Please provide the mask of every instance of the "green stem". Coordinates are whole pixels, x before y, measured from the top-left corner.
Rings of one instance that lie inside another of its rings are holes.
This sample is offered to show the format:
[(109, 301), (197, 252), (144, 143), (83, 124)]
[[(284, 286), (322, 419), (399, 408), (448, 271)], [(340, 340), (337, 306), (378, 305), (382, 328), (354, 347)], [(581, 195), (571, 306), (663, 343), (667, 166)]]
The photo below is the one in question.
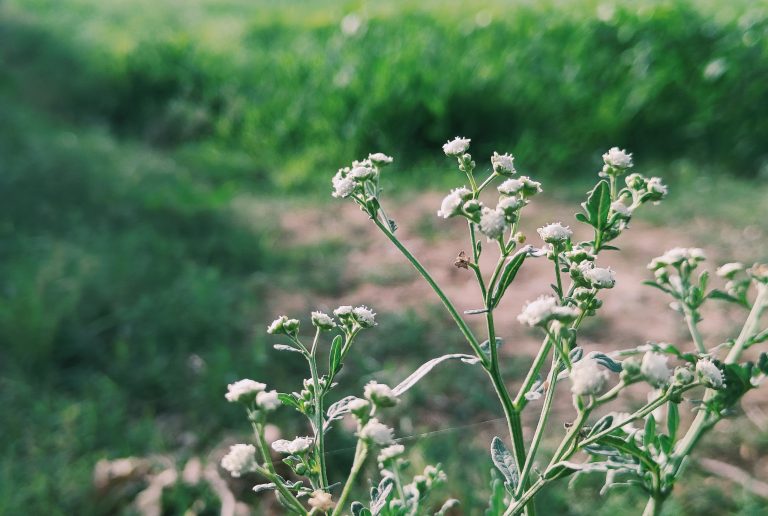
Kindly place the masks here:
[(557, 376), (560, 370), (559, 363), (556, 356), (553, 356), (552, 365), (548, 379), (548, 386), (543, 405), (535, 432), (523, 467), (520, 475), (521, 481), (517, 494), (518, 498), (525, 489), (525, 483), (521, 479), (527, 479), (531, 469), (540, 445), (553, 401), (556, 388)]
[(338, 516), (343, 512), (346, 501), (350, 494), (355, 481), (360, 470), (366, 459), (368, 451), (368, 446), (366, 442), (362, 440), (358, 440), (355, 452), (352, 468), (343, 489), (338, 502), (331, 516)]
[(543, 342), (535, 359), (525, 378), (517, 395), (514, 401), (514, 405), (521, 411), (529, 401), (525, 397), (535, 382), (552, 346), (552, 342), (548, 334)]
[(547, 469), (563, 459), (567, 455), (572, 442), (575, 440), (588, 417), (591, 411), (590, 409), (579, 410), (577, 418), (569, 429), (560, 445), (551, 460)]
[(496, 177), (496, 173), (494, 172), (477, 188), (477, 192), (478, 194), (483, 191), (483, 190), (487, 185), (491, 183), (494, 178)]
[(695, 316), (691, 309), (683, 303), (683, 309), (686, 323), (696, 348), (699, 353), (706, 353), (707, 351), (702, 335), (698, 329)]
[(480, 347), (479, 343), (470, 328), (460, 315), (454, 306), (431, 276), (421, 264), (397, 238), (394, 234), (385, 227), (378, 219), (374, 219), (374, 223), (382, 230), (390, 241), (395, 245), (411, 264), (421, 275), (441, 300), (445, 307), (476, 354), (480, 359), (484, 366), (488, 367), (488, 362)]
[(320, 470), (320, 487), (325, 490), (328, 486), (326, 466), (324, 439), (324, 424), (323, 401), (324, 393), (321, 392), (319, 382), (316, 355), (316, 346), (317, 338), (320, 330), (318, 329), (312, 348), (312, 352), (309, 358), (310, 369), (313, 381), (314, 391), (314, 410), (313, 425), (315, 429), (316, 454)]
[(558, 290), (558, 296), (560, 301), (563, 302), (563, 290), (562, 286), (561, 273), (559, 263), (559, 253), (555, 252), (553, 259), (555, 267), (556, 281), (557, 286)]
[(282, 495), (284, 503), (286, 503), (292, 508), (295, 513), (302, 515), (308, 514), (306, 510), (298, 499), (287, 489), (274, 472), (265, 469), (259, 466), (257, 466), (255, 471), (271, 482), (275, 484), (277, 492)]
[(657, 516), (661, 514), (662, 507), (666, 497), (662, 495), (654, 495), (649, 497), (648, 501), (643, 512), (643, 516)]

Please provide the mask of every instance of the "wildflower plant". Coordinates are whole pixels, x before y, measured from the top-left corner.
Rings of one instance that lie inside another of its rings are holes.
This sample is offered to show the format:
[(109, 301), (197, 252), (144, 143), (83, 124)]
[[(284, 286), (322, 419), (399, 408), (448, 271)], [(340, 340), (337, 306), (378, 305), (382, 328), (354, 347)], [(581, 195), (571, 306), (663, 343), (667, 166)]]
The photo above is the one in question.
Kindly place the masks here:
[[(615, 272), (601, 263), (604, 252), (619, 250), (612, 243), (626, 230), (636, 210), (664, 199), (668, 189), (659, 178), (632, 173), (632, 154), (614, 147), (603, 155), (604, 166), (575, 219), (589, 229), (590, 239), (577, 242), (570, 226), (556, 221), (537, 229), (540, 242), (532, 246), (518, 229), (527, 205), (542, 191), (540, 182), (518, 174), (512, 155), (493, 153), (486, 177), (480, 177), (467, 138), (456, 138), (443, 145), (444, 154), (453, 159), (467, 183), (448, 192), (436, 213), (440, 217), (465, 219), (471, 253), (460, 252), (454, 265), (473, 274), (484, 306), (460, 313), (431, 275), (397, 237), (397, 224), (386, 214), (382, 201), (382, 175), (393, 159), (379, 152), (339, 170), (332, 180), (333, 196), (354, 201), (432, 288), (468, 344), (471, 354), (454, 353), (431, 359), (394, 388), (374, 381), (367, 384), (360, 396), (347, 396), (326, 407), (326, 397), (338, 384), (337, 377), (359, 333), (376, 326), (376, 314), (367, 307), (340, 306), (331, 314), (312, 312), (313, 337), (307, 346), (298, 320), (282, 316), (269, 325), (267, 332), (286, 337), (290, 343), (274, 345), (276, 350), (301, 355), (308, 364), (309, 376), (297, 392), (278, 393), (251, 379), (230, 384), (226, 399), (243, 405), (255, 433), (255, 444), (236, 444), (221, 463), (234, 477), (254, 472), (266, 479), (255, 491), (272, 490), (287, 512), (298, 514), (408, 515), (425, 513), (432, 507), (426, 497), (446, 476), (436, 465), (414, 476), (393, 428), (387, 425), (387, 411), (438, 364), (455, 358), (484, 371), (505, 415), (507, 435), (492, 438), (489, 456), (500, 476), (493, 483), (489, 514), (536, 514), (535, 498), (547, 484), (586, 474), (604, 474), (603, 494), (615, 485), (635, 485), (649, 495), (644, 514), (657, 515), (683, 473), (685, 465), (702, 436), (731, 412), (743, 395), (768, 376), (768, 355), (762, 352), (756, 362), (743, 361), (744, 351), (768, 340), (768, 332), (759, 321), (768, 304), (768, 266), (731, 263), (716, 269), (724, 288), (710, 288), (710, 274), (702, 267), (707, 258), (701, 249), (673, 248), (648, 264), (653, 277), (647, 284), (664, 292), (690, 332), (690, 342), (648, 343), (617, 351), (585, 353), (579, 343), (579, 327), (602, 308), (601, 293), (617, 283)], [(526, 303), (516, 320), (541, 334), (542, 342), (524, 378), (503, 378), (494, 315), (521, 268), (530, 258), (550, 261), (553, 278), (550, 291)], [(345, 415), (355, 420), (357, 441), (350, 472), (341, 485), (327, 477), (325, 437)], [(265, 422), (280, 403), (293, 409), (308, 419), (308, 435), (270, 444), (294, 474), (291, 481), (276, 472), (265, 436)], [(730, 302), (749, 312), (736, 338), (717, 344), (700, 333), (701, 307), (711, 300)], [(545, 457), (541, 445), (557, 394), (571, 397), (574, 411), (553, 452)], [(365, 460), (376, 460), (380, 478), (374, 481), (368, 500), (349, 500)], [(648, 401), (632, 412), (610, 411), (610, 406), (634, 383), (647, 386)], [(527, 410), (539, 414), (535, 430), (529, 439), (524, 438), (521, 417)], [(491, 271), (481, 269), (481, 254), (494, 253), (497, 259)], [(496, 185), (496, 205), (483, 203), (479, 196)], [(692, 422), (683, 429), (681, 410), (695, 411)], [(483, 319), (482, 333), (470, 326), (468, 318)], [(437, 515), (459, 502), (448, 499)], [(328, 359), (321, 364), (320, 349)], [(562, 381), (570, 388), (557, 390)]]

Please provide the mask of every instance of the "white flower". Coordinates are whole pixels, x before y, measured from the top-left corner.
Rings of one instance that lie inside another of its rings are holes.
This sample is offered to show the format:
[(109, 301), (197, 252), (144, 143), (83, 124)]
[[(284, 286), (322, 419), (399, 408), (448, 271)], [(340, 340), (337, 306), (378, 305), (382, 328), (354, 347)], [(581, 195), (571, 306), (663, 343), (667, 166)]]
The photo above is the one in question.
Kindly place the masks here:
[(502, 197), (499, 201), (495, 209), (502, 212), (507, 216), (511, 215), (525, 205), (525, 201), (516, 197)]
[(317, 511), (322, 512), (327, 512), (334, 508), (335, 504), (332, 499), (332, 495), (325, 491), (319, 490), (315, 490), (308, 499), (308, 503), (311, 507)]
[(360, 438), (378, 445), (388, 445), (392, 443), (393, 439), (393, 429), (383, 424), (376, 418), (372, 418), (360, 431), (358, 435)]
[(398, 403), (398, 399), (389, 386), (385, 384), (381, 384), (375, 381), (370, 381), (364, 388), (364, 397), (379, 407), (390, 407), (395, 405)]
[(646, 187), (649, 193), (654, 194), (652, 197), (655, 200), (659, 200), (664, 198), (668, 194), (668, 190), (667, 186), (663, 184), (661, 178), (657, 177), (653, 177), (648, 180)]
[(351, 316), (353, 312), (353, 307), (349, 305), (340, 306), (333, 311), (334, 315), (341, 319), (343, 318), (347, 318)]
[(311, 316), (312, 324), (318, 328), (324, 330), (329, 330), (335, 327), (336, 324), (332, 317), (325, 313), (320, 311), (312, 311)]
[(668, 359), (666, 355), (648, 350), (643, 357), (641, 364), (641, 373), (653, 386), (660, 386), (666, 384), (670, 376), (671, 372), (667, 365)]
[(257, 406), (261, 409), (265, 411), (272, 411), (280, 407), (281, 403), (278, 397), (278, 392), (274, 390), (270, 391), (266, 391), (260, 392), (256, 395), (255, 401)]
[(466, 200), (472, 197), (472, 192), (464, 187), (460, 187), (453, 190), (443, 199), (440, 210), (437, 213), (437, 215), (446, 219), (461, 213), (461, 207)]
[(609, 377), (608, 373), (594, 358), (586, 357), (573, 365), (570, 375), (572, 386), (571, 391), (577, 395), (592, 395), (597, 394), (602, 390), (605, 383)]
[(724, 385), (724, 379), (722, 371), (710, 360), (705, 358), (698, 361), (696, 365), (696, 370), (702, 382), (715, 389), (721, 389)]
[(377, 459), (380, 464), (400, 456), (404, 453), (404, 446), (400, 444), (394, 444), (382, 449)]
[(680, 266), (683, 262), (687, 262), (689, 266), (694, 267), (697, 263), (706, 259), (704, 251), (699, 248), (686, 248), (676, 247), (667, 251), (662, 255), (653, 259), (647, 267), (651, 270), (656, 270), (663, 267), (670, 266)]
[(516, 171), (514, 165), (514, 158), (512, 155), (508, 154), (499, 155), (496, 151), (491, 158), (491, 161), (494, 172), (501, 175), (513, 175)]
[(623, 217), (630, 217), (632, 213), (629, 207), (624, 204), (620, 199), (611, 203), (610, 208), (613, 212)]
[(356, 187), (355, 181), (340, 170), (332, 179), (332, 184), (334, 189), (333, 196), (339, 198), (345, 198), (350, 196), (354, 191)]
[(368, 160), (375, 165), (380, 167), (393, 163), (393, 158), (382, 153), (374, 153), (368, 155)]
[(221, 466), (228, 471), (234, 477), (239, 477), (244, 473), (255, 471), (256, 461), (255, 455), (256, 449), (254, 445), (236, 444), (230, 447), (230, 452), (221, 459)]
[(560, 222), (548, 224), (536, 230), (544, 241), (544, 242), (552, 244), (557, 243), (561, 243), (569, 239), (573, 233), (567, 226), (563, 226)]
[(356, 398), (348, 403), (347, 406), (352, 413), (359, 414), (364, 411), (368, 412), (367, 411), (370, 405), (369, 401), (360, 398)]
[(347, 177), (349, 177), (359, 182), (364, 181), (371, 178), (375, 175), (376, 171), (372, 168), (364, 165), (360, 165), (353, 168), (349, 173)]
[(510, 196), (516, 195), (523, 187), (524, 185), (523, 181), (520, 179), (511, 178), (513, 179), (508, 179), (500, 184), (497, 188), (500, 194)]
[(466, 152), (469, 147), (470, 139), (460, 137), (456, 137), (456, 138), (450, 141), (443, 145), (443, 150), (446, 155), (455, 157), (461, 155)]
[(541, 296), (537, 299), (527, 303), (517, 318), (519, 322), (531, 326), (543, 325), (553, 319), (565, 322), (575, 319), (579, 313), (577, 309), (570, 307), (562, 306), (558, 306), (558, 299), (552, 296)]
[(272, 445), (273, 450), (279, 453), (290, 454), (299, 454), (307, 451), (313, 443), (313, 439), (310, 437), (297, 437), (291, 441), (280, 439), (273, 442)]
[(632, 158), (632, 154), (620, 149), (617, 147), (613, 147), (602, 156), (605, 164), (612, 168), (624, 170), (633, 167)]
[(496, 209), (491, 209), (485, 206), (482, 210), (479, 225), (480, 231), (490, 239), (497, 239), (501, 237), (508, 228), (508, 224), (503, 211)]
[(732, 263), (727, 263), (719, 267), (716, 271), (717, 275), (728, 279), (732, 279), (735, 274), (745, 268), (744, 264), (737, 262), (730, 262)]
[(605, 288), (612, 288), (615, 284), (615, 272), (609, 268), (592, 267), (582, 271), (582, 274), (585, 279), (590, 282), (591, 286), (598, 289)]
[(375, 318), (375, 314), (372, 310), (365, 306), (358, 306), (353, 309), (353, 314), (356, 320), (360, 326), (364, 328), (368, 328), (376, 325)]
[(228, 391), (225, 395), (226, 399), (231, 402), (245, 401), (255, 398), (255, 396), (266, 388), (266, 384), (247, 379), (244, 379), (228, 385)]
[(287, 320), (287, 316), (281, 316), (276, 319), (269, 325), (267, 329), (267, 333), (272, 334), (278, 334), (283, 332), (284, 324)]

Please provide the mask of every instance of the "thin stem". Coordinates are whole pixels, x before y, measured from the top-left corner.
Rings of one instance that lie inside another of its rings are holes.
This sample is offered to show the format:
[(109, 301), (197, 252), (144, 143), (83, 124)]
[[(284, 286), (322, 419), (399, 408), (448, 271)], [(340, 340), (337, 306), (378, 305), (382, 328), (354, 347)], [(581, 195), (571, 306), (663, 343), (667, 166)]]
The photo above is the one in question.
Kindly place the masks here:
[(389, 239), (401, 252), (416, 270), (417, 270), (438, 296), (468, 342), (486, 368), (489, 363), (481, 350), (478, 342), (472, 331), (442, 290), (422, 265), (399, 240), (394, 234), (385, 227), (378, 219), (374, 219), (374, 223), (382, 230)]
[(265, 469), (260, 466), (256, 466), (255, 471), (271, 482), (275, 484), (275, 487), (278, 492), (283, 498), (285, 503), (289, 504), (290, 508), (292, 508), (295, 513), (302, 515), (308, 514), (306, 510), (298, 499), (287, 488), (278, 477), (277, 474)]
[(560, 445), (551, 460), (547, 469), (563, 459), (567, 455), (572, 441), (575, 440), (588, 417), (592, 409), (585, 409), (579, 411), (577, 418), (569, 429)]
[(555, 267), (556, 282), (558, 290), (557, 294), (561, 303), (563, 300), (563, 291), (559, 261), (559, 253), (555, 252), (553, 259)]
[(338, 516), (343, 512), (346, 501), (350, 494), (357, 476), (367, 456), (368, 450), (368, 444), (362, 439), (358, 441), (355, 452), (352, 468), (343, 489), (338, 502), (331, 516)]
[(546, 482), (543, 478), (540, 478), (512, 505), (504, 512), (504, 516), (510, 516), (518, 514), (522, 511), (533, 497), (545, 486)]
[(401, 501), (405, 504), (405, 500), (406, 500), (402, 482), (398, 465), (397, 464), (397, 459), (393, 459), (391, 465), (392, 470), (398, 495)]
[(662, 507), (666, 497), (662, 495), (653, 495), (649, 497), (649, 498), (645, 508), (643, 512), (643, 516), (657, 516), (661, 514)]
[(529, 370), (514, 401), (514, 405), (520, 410), (524, 408), (528, 401), (525, 396), (536, 381), (536, 379), (547, 357), (552, 346), (552, 342), (548, 334), (543, 341), (538, 353), (534, 360), (533, 364)]
[[(531, 442), (524, 466), (520, 475), (521, 480), (528, 477), (540, 445), (553, 401), (556, 388), (557, 377), (560, 367), (556, 356), (553, 356), (552, 365), (548, 379), (548, 386), (543, 405), (535, 432)], [(525, 483), (521, 482), (517, 495), (520, 496), (525, 488)]]
[(316, 454), (320, 470), (320, 482), (323, 489), (327, 488), (328, 484), (325, 455), (324, 437), (323, 392), (321, 394), (318, 376), (317, 363), (315, 352), (317, 336), (313, 344), (312, 353), (309, 359), (310, 367), (314, 388), (314, 413), (313, 424), (315, 432)]
[(479, 193), (489, 184), (490, 184), (497, 174), (494, 171), (477, 189), (477, 193)]
[(697, 326), (695, 315), (689, 307), (682, 303), (686, 323), (694, 343), (699, 353), (706, 353), (707, 351), (703, 338)]

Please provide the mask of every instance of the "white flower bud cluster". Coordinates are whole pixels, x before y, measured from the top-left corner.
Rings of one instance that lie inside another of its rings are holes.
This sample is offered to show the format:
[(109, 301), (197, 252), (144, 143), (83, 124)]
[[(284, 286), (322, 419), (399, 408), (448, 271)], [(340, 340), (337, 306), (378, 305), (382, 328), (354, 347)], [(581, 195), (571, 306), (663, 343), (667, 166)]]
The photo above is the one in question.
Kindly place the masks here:
[(297, 319), (290, 319), (286, 316), (283, 315), (274, 320), (267, 328), (267, 333), (278, 335), (278, 334), (295, 335), (298, 331), (300, 323)]
[(335, 507), (331, 494), (322, 490), (315, 490), (311, 495), (307, 502), (314, 512), (327, 513)]
[(235, 477), (239, 477), (243, 474), (255, 471), (257, 463), (255, 455), (256, 449), (253, 445), (241, 444), (235, 444), (230, 447), (230, 451), (221, 459), (221, 466), (226, 470), (230, 472), (231, 476)]
[(517, 317), (518, 321), (531, 327), (538, 326), (543, 326), (553, 320), (561, 322), (569, 322), (574, 320), (579, 314), (579, 310), (575, 308), (567, 306), (559, 306), (558, 299), (553, 296), (541, 296), (533, 301), (529, 301), (524, 307), (522, 312)]
[(618, 175), (624, 172), (633, 166), (632, 159), (632, 154), (613, 146), (608, 152), (604, 153), (602, 157), (604, 162), (604, 166), (600, 175), (602, 176), (609, 175)]
[(551, 244), (562, 244), (568, 241), (573, 234), (569, 227), (563, 225), (559, 222), (551, 223), (537, 229), (538, 232), (544, 242)]
[(595, 267), (591, 262), (585, 262), (579, 267), (582, 277), (589, 283), (592, 288), (600, 289), (611, 288), (615, 285), (615, 273), (612, 269), (608, 268)]
[(400, 444), (394, 444), (386, 447), (381, 450), (379, 454), (377, 459), (379, 463), (385, 463), (388, 461), (396, 458), (402, 456), (405, 450), (404, 446)]
[(634, 198), (634, 205), (638, 205), (650, 201), (657, 203), (666, 197), (668, 193), (668, 189), (659, 177), (655, 177), (647, 178), (638, 173), (628, 174), (625, 180), (629, 194)]
[(472, 199), (473, 195), (472, 192), (465, 187), (461, 187), (453, 190), (443, 199), (440, 210), (437, 213), (437, 215), (446, 219), (461, 214), (465, 211), (463, 207), (466, 202)]
[(332, 195), (339, 198), (347, 198), (354, 194), (362, 192), (364, 183), (377, 177), (381, 168), (392, 163), (393, 158), (382, 153), (369, 154), (368, 158), (360, 161), (354, 161), (351, 167), (344, 167), (338, 170), (332, 179), (333, 192)]
[(228, 391), (225, 395), (225, 398), (230, 402), (249, 402), (254, 400), (259, 393), (263, 392), (266, 388), (266, 384), (249, 379), (243, 379), (228, 385)]
[(647, 351), (643, 357), (641, 364), (641, 373), (650, 384), (656, 387), (660, 387), (666, 384), (670, 378), (671, 372), (667, 364), (668, 360), (668, 356), (652, 351)]
[(323, 312), (319, 311), (313, 311), (311, 314), (311, 320), (313, 325), (321, 330), (330, 330), (336, 327), (336, 323), (333, 318), (329, 315)]
[(385, 446), (391, 444), (393, 441), (393, 429), (383, 424), (376, 418), (371, 418), (359, 432), (358, 436), (362, 439), (378, 446)]
[(648, 269), (655, 271), (665, 267), (679, 267), (685, 264), (692, 269), (696, 267), (701, 262), (707, 259), (703, 250), (699, 248), (688, 248), (676, 247), (667, 251), (662, 255), (653, 259), (648, 265)]
[(501, 183), (497, 188), (498, 192), (502, 195), (509, 196), (519, 195), (525, 199), (542, 192), (541, 183), (533, 180), (526, 176), (520, 176), (520, 178), (516, 178), (508, 179)]
[(505, 154), (501, 155), (495, 152), (491, 158), (491, 161), (494, 172), (499, 175), (508, 176), (515, 174), (516, 172), (514, 165), (514, 157), (509, 154)]
[(379, 383), (375, 381), (371, 381), (364, 387), (364, 394), (365, 398), (378, 407), (391, 407), (396, 405), (399, 400), (388, 385)]
[(737, 262), (730, 262), (732, 263), (727, 263), (717, 268), (716, 273), (719, 277), (722, 277), (728, 279), (733, 279), (735, 275), (739, 272), (744, 270), (745, 266), (741, 263)]
[(493, 209), (486, 207), (482, 208), (479, 224), (480, 231), (490, 239), (493, 240), (501, 238), (509, 227), (504, 211), (497, 209)]
[(376, 325), (375, 314), (370, 308), (362, 305), (357, 307), (353, 307), (348, 305), (343, 305), (334, 310), (334, 314), (339, 320), (342, 326), (349, 331), (353, 331), (358, 328), (369, 328)]
[(721, 389), (726, 385), (722, 371), (709, 359), (705, 358), (697, 361), (696, 368), (697, 375), (702, 383), (714, 389)]
[(603, 367), (594, 359), (590, 357), (586, 357), (574, 364), (570, 373), (570, 377), (572, 384), (571, 390), (574, 394), (582, 396), (599, 394), (602, 390), (609, 377), (608, 371)]
[(277, 452), (280, 453), (293, 455), (305, 453), (312, 445), (314, 441), (312, 437), (296, 437), (295, 439), (291, 440), (280, 439), (273, 442), (272, 445), (272, 449)]
[(445, 154), (450, 157), (457, 157), (461, 156), (468, 150), (471, 139), (461, 137), (457, 137), (452, 140), (450, 140), (442, 147)]

